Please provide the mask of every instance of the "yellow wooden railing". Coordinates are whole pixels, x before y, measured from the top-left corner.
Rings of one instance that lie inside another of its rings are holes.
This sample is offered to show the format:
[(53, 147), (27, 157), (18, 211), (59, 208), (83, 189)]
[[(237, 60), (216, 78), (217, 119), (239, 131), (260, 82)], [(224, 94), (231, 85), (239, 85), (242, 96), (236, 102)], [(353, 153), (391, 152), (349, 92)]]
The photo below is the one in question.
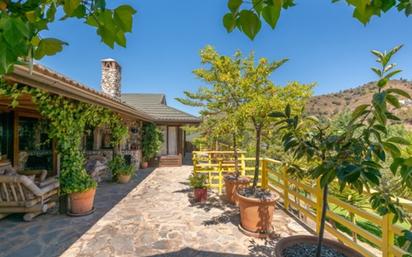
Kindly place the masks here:
[[(328, 201), (329, 205), (342, 209), (357, 219), (369, 221), (370, 223), (381, 227), (382, 235), (378, 236), (366, 230), (352, 221), (347, 219), (336, 213), (331, 209), (327, 211), (327, 215), (328, 221), (326, 225), (326, 231), (348, 246), (360, 252), (365, 256), (402, 257), (406, 252), (395, 244), (395, 238), (402, 234), (403, 227), (398, 224), (392, 224), (392, 213), (382, 217), (371, 211), (359, 208), (345, 202), (333, 196), (329, 196)], [(272, 190), (276, 192), (281, 198), (280, 204), (291, 214), (300, 219), (306, 224), (312, 225), (316, 231), (319, 231), (322, 203), (322, 193), (319, 183), (315, 181), (311, 184), (299, 181), (289, 176), (281, 166), (282, 162), (267, 158), (262, 158), (259, 163), (260, 170), (259, 185)], [(208, 186), (213, 189), (217, 189), (220, 195), (224, 186), (223, 176), (235, 171), (234, 155), (233, 151), (194, 151), (193, 158), (194, 172), (208, 175)], [(253, 177), (254, 165), (254, 158), (246, 158), (244, 152), (240, 152), (238, 160), (240, 171), (243, 176)], [(412, 202), (402, 198), (402, 203), (406, 211), (412, 212)], [(349, 229), (352, 233), (350, 236), (338, 228), (337, 223)], [(370, 242), (370, 244), (363, 243), (357, 240), (359, 235)]]

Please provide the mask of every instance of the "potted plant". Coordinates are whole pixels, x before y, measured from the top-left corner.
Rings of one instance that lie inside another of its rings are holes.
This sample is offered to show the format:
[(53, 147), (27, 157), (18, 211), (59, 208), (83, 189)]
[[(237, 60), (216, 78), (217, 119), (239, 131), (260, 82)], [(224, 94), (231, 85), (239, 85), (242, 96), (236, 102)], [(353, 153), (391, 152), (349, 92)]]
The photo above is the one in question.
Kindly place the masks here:
[(147, 123), (143, 125), (142, 144), (142, 151), (143, 157), (142, 168), (145, 168), (144, 169), (148, 167), (148, 161), (155, 157), (157, 153), (158, 153), (163, 142), (163, 135), (161, 131), (157, 128), (155, 124), (151, 123)]
[(82, 166), (76, 168), (74, 164), (71, 169), (62, 171), (60, 178), (61, 183), (62, 187), (61, 189), (63, 194), (68, 194), (69, 203), (69, 209), (68, 214), (74, 216), (78, 216), (87, 215), (93, 212), (94, 205), (94, 200), (97, 184)]
[[(373, 188), (379, 191), (372, 193), (370, 200), (371, 206), (381, 215), (385, 215), (390, 212), (394, 214), (394, 221), (403, 220), (403, 212), (394, 194), (388, 195), (388, 190), (379, 190), (385, 187), (381, 180), (382, 164), (391, 156), (392, 163), (391, 168), (395, 175), (398, 169), (405, 171), (409, 169), (412, 164), (400, 156), (399, 144), (409, 144), (405, 139), (398, 137), (387, 137), (389, 122), (400, 120), (390, 111), (400, 107), (398, 97), (411, 98), (407, 93), (399, 89), (386, 87), (387, 83), (391, 77), (400, 72), (399, 70), (393, 70), (395, 64), (389, 64), (391, 58), (401, 47), (397, 47), (386, 53), (372, 51), (382, 68), (371, 68), (379, 77), (371, 104), (362, 104), (353, 110), (350, 120), (342, 130), (331, 130), (328, 123), (320, 122), (316, 117), (308, 117), (292, 116), (290, 106), (286, 107), (284, 112), (275, 112), (270, 115), (281, 119), (278, 124), (286, 130), (282, 140), (286, 152), (292, 152), (297, 159), (306, 158), (314, 164), (307, 171), (295, 166), (290, 172), (300, 172), (319, 182), (323, 192), (322, 197), (321, 222), (318, 237), (308, 236), (294, 236), (285, 238), (279, 241), (276, 247), (276, 256), (281, 257), (296, 256), (292, 253), (298, 252), (304, 248), (313, 250), (313, 256), (320, 257), (326, 249), (330, 252), (328, 256), (339, 256), (343, 254), (347, 256), (363, 256), (354, 250), (342, 244), (324, 239), (324, 233), (328, 203), (328, 190), (331, 183), (338, 183), (341, 191), (348, 187), (355, 189), (361, 194), (368, 188)], [(403, 186), (410, 186), (410, 175), (406, 175), (407, 172), (401, 172)]]
[(198, 174), (191, 174), (189, 178), (189, 183), (191, 187), (194, 191), (194, 198), (195, 202), (206, 202), (207, 200), (207, 190), (206, 183), (207, 177), (205, 174), (201, 174), (197, 173)]
[(305, 101), (311, 94), (312, 85), (302, 85), (296, 82), (291, 83), (283, 87), (275, 86), (268, 77), (271, 73), (282, 65), (286, 60), (269, 63), (266, 59), (261, 59), (257, 65), (250, 58), (245, 61), (244, 68), (245, 77), (243, 82), (242, 90), (238, 93), (246, 96), (237, 112), (241, 113), (240, 115), (249, 118), (255, 134), (255, 163), (253, 180), (251, 187), (240, 188), (235, 192), (238, 199), (240, 211), (240, 229), (245, 235), (261, 238), (268, 237), (274, 232), (272, 226), (272, 220), (276, 202), (279, 196), (272, 191), (264, 188), (258, 187), (261, 161), (260, 155), (261, 151), (262, 132), (270, 128), (273, 119), (269, 115), (270, 111), (279, 108), (294, 99), (294, 108), (304, 105)]
[(127, 165), (125, 159), (120, 155), (116, 155), (109, 163), (109, 169), (111, 170), (112, 174), (114, 180), (122, 184), (124, 184), (128, 183), (134, 174), (137, 168), (133, 165)]
[(135, 174), (136, 168), (134, 165), (127, 165), (118, 171), (117, 177), (117, 181), (122, 184), (125, 184), (129, 182), (134, 174)]

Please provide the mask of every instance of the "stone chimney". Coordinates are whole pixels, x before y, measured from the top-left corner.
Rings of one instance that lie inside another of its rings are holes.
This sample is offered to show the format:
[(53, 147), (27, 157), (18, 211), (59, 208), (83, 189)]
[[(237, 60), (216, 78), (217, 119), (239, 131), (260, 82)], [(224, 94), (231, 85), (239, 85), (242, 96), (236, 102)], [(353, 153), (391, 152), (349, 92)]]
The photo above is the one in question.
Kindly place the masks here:
[(102, 65), (102, 70), (101, 89), (103, 93), (111, 97), (116, 99), (120, 99), (121, 95), (121, 67), (117, 62), (116, 60), (112, 59), (104, 59), (101, 61)]

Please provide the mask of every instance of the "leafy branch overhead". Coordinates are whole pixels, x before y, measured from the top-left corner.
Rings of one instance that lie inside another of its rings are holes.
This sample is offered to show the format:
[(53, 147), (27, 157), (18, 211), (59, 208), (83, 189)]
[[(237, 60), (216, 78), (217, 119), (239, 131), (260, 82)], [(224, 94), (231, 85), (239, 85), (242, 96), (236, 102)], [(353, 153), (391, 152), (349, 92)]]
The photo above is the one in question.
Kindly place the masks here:
[(71, 18), (75, 18), (83, 20), (85, 24), (96, 28), (97, 33), (105, 44), (112, 48), (116, 45), (126, 47), (126, 33), (131, 32), (132, 28), (133, 16), (136, 12), (130, 5), (121, 5), (113, 9), (106, 8), (106, 0), (92, 0), (88, 1), (74, 0), (28, 0), (22, 1), (0, 0), (0, 76), (11, 71), (14, 64), (21, 64), (30, 62), (33, 58), (38, 60), (46, 56), (51, 56), (61, 51), (67, 43), (59, 39), (53, 38), (43, 38), (41, 33), (49, 29), (49, 25), (58, 20), (62, 21)]
[[(249, 38), (253, 40), (260, 30), (263, 22), (268, 24), (273, 29), (275, 28), (280, 17), (282, 9), (287, 9), (296, 5), (296, 0), (228, 0), (227, 4), (229, 11), (223, 18), (223, 24), (227, 31), (231, 32), (236, 29), (246, 34)], [(346, 3), (354, 8), (353, 17), (360, 21), (363, 24), (367, 24), (373, 16), (379, 16), (393, 8), (397, 8), (398, 12), (404, 12), (406, 16), (412, 15), (412, 1), (408, 0), (369, 0), (365, 1), (351, 0), (346, 0)], [(342, 2), (339, 0), (332, 0), (332, 3)]]

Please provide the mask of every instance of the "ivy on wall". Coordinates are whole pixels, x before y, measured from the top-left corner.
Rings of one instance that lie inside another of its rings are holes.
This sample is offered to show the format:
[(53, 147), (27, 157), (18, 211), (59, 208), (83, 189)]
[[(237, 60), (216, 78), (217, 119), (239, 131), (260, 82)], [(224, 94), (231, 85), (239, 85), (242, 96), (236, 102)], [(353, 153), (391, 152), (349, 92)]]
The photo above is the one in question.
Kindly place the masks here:
[(67, 194), (86, 191), (96, 187), (96, 183), (89, 175), (84, 168), (85, 158), (81, 149), (82, 137), (87, 126), (93, 126), (93, 127), (106, 125), (111, 129), (112, 135), (112, 139), (111, 143), (113, 147), (117, 147), (127, 135), (128, 131), (120, 116), (106, 108), (70, 99), (60, 96), (50, 94), (40, 89), (19, 85), (9, 85), (2, 80), (0, 83), (0, 95), (4, 95), (11, 98), (12, 101), (11, 106), (14, 108), (18, 106), (18, 97), (23, 94), (28, 94), (32, 96), (32, 101), (36, 104), (41, 115), (47, 119), (50, 123), (50, 127), (48, 132), (49, 138), (57, 140), (57, 150), (61, 157), (61, 170), (59, 178), (61, 183), (61, 189), (62, 193)]

